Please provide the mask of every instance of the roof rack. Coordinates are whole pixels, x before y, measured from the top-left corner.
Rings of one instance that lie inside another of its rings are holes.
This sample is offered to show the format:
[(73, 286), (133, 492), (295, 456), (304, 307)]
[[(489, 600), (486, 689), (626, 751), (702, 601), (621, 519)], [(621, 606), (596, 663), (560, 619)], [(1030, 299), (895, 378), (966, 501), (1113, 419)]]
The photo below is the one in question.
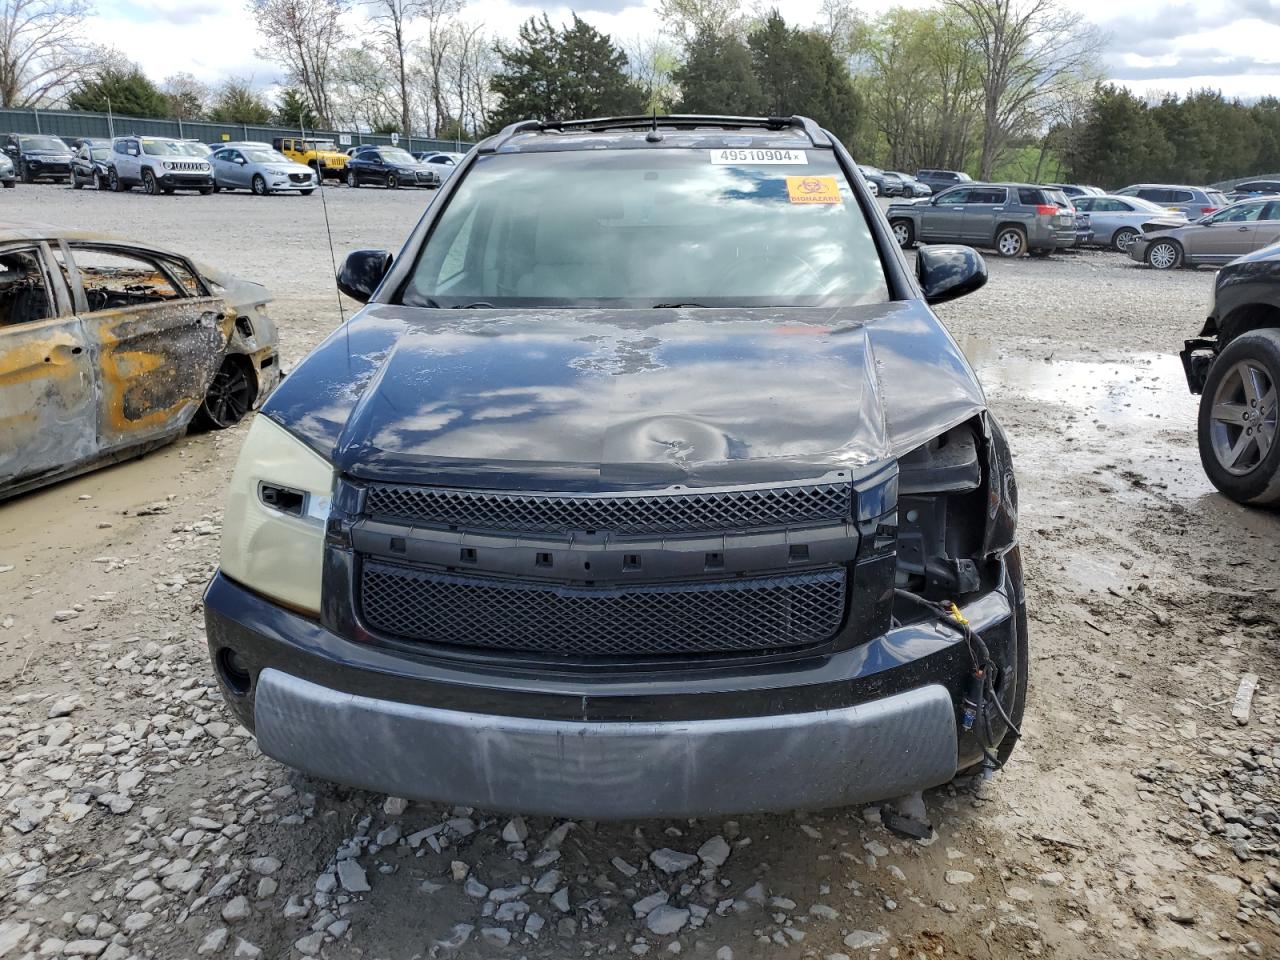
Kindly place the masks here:
[(544, 121), (531, 119), (513, 123), (504, 128), (484, 147), (484, 152), (494, 152), (518, 133), (533, 132), (600, 131), (626, 129), (644, 129), (656, 126), (690, 129), (705, 127), (717, 127), (725, 129), (741, 129), (751, 127), (763, 127), (770, 130), (795, 129), (802, 130), (814, 146), (827, 147), (832, 145), (829, 137), (813, 119), (802, 116), (778, 117), (762, 117), (685, 114), (651, 115), (592, 118), (579, 120), (554, 120)]

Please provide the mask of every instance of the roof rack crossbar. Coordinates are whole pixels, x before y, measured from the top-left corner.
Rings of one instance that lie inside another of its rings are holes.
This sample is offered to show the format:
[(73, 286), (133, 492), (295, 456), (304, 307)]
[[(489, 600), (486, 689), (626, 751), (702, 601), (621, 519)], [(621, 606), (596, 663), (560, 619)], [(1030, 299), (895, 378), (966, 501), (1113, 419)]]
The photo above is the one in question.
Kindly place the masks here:
[(506, 126), (485, 148), (485, 152), (495, 151), (518, 133), (534, 131), (601, 131), (613, 129), (648, 128), (654, 125), (685, 128), (710, 127), (737, 129), (748, 127), (763, 127), (771, 130), (796, 129), (803, 131), (814, 146), (831, 146), (831, 139), (812, 118), (800, 116), (753, 117), (749, 116), (682, 114), (651, 115), (590, 118), (578, 120), (524, 120)]

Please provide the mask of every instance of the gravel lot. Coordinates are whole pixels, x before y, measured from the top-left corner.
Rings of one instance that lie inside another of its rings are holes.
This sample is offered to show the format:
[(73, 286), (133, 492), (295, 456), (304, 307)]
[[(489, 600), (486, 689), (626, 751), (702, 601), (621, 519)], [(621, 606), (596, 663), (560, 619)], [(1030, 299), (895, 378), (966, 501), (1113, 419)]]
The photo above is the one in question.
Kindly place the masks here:
[[(1212, 492), (1194, 453), (1195, 400), (1186, 393), (1175, 351), (1199, 327), (1213, 279), (1211, 270), (1157, 274), (1108, 251), (1009, 262), (992, 259), (989, 287), (939, 311), (978, 368), (1017, 455), (1034, 656), (1025, 741), (996, 779), (959, 781), (925, 796), (937, 836), (929, 842), (904, 841), (882, 828), (876, 808), (708, 821), (569, 823), (415, 804), (307, 780), (262, 757), (222, 708), (205, 655), (199, 595), (216, 562), (223, 492), (245, 429), (192, 437), (155, 454), (0, 505), (0, 956), (421, 958), (688, 954), (695, 957), (1211, 957), (1280, 955), (1280, 698), (1276, 697), (1280, 516), (1237, 508)], [(272, 287), (286, 370), (338, 321), (320, 197), (146, 196), (22, 186), (0, 198), (15, 218), (148, 238)], [(337, 258), (358, 247), (396, 248), (432, 194), (334, 188), (326, 192)], [(1231, 703), (1243, 672), (1262, 675), (1247, 726), (1231, 719)]]

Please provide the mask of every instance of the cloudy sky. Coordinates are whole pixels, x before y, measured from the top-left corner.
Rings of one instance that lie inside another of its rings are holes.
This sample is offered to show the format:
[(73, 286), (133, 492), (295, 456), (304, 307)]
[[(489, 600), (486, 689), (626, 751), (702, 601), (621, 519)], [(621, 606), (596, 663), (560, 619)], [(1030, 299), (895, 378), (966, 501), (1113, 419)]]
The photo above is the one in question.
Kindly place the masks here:
[[(1269, 94), (1280, 96), (1280, 0), (1153, 0), (1143, 5), (1118, 3), (1113, 0), (1062, 0), (1065, 6), (1078, 12), (1082, 23), (1093, 22), (1110, 37), (1103, 61), (1107, 76), (1143, 95), (1153, 91), (1184, 91), (1205, 87), (1220, 89), (1229, 96), (1252, 98)], [(244, 10), (242, 0), (100, 0), (91, 30), (97, 41), (115, 45), (158, 80), (183, 70), (214, 84), (229, 74), (252, 77), (258, 86), (274, 83), (278, 70), (255, 57), (256, 36), (252, 18)], [(657, 0), (587, 0), (572, 6), (585, 19), (620, 40), (650, 35), (658, 31)], [(485, 23), (493, 33), (511, 36), (520, 22), (541, 11), (545, 5), (514, 0), (471, 0), (464, 16)], [(778, 0), (789, 23), (814, 23), (821, 0)], [(896, 4), (887, 0), (862, 0), (857, 5), (869, 16)], [(545, 6), (553, 20), (567, 20), (571, 6)], [(929, 0), (900, 0), (908, 6), (927, 6)]]

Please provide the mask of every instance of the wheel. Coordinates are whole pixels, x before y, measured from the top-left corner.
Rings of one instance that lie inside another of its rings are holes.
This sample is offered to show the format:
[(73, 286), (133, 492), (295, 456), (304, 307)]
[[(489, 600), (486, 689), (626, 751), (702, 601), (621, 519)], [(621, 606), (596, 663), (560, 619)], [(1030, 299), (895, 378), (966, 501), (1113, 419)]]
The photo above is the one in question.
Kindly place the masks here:
[(915, 195), (913, 187), (904, 187), (902, 195), (905, 198), (909, 199), (914, 198)]
[(905, 249), (911, 247), (914, 243), (914, 228), (912, 222), (907, 220), (896, 220), (892, 222), (891, 227), (895, 238), (901, 247)]
[(1179, 244), (1171, 240), (1161, 240), (1152, 243), (1148, 248), (1146, 254), (1146, 261), (1151, 267), (1161, 270), (1167, 270), (1175, 268), (1181, 264), (1183, 252)]
[(123, 187), (116, 171), (112, 169), (109, 174), (109, 188), (111, 192), (121, 192)]
[(223, 188), (215, 181), (212, 188), (212, 192), (216, 194), (220, 192)]
[(233, 355), (225, 357), (209, 388), (194, 420), (202, 428), (217, 430), (229, 428), (237, 423), (251, 410), (256, 394), (256, 388), (246, 361), (241, 357)]
[(1119, 252), (1126, 253), (1135, 240), (1140, 236), (1139, 232), (1131, 228), (1120, 228), (1113, 236), (1111, 243), (1113, 249)]
[(144, 168), (142, 172), (142, 183), (145, 194), (152, 195), (157, 195), (160, 189), (158, 182), (154, 174), (150, 169)]
[(109, 181), (101, 173), (97, 173), (94, 178), (95, 182), (95, 186), (98, 191), (107, 191), (110, 187)]
[(269, 191), (264, 177), (260, 174), (255, 174), (251, 182), (252, 191), (255, 195), (262, 196), (268, 195)]
[(999, 256), (1006, 258), (1015, 258), (1022, 255), (1026, 251), (1027, 243), (1025, 231), (1021, 227), (1009, 226), (1001, 229), (996, 237), (996, 250)]
[(16, 180), (8, 180), (3, 182), (3, 187), (9, 189), (15, 188), (16, 184)]
[(78, 190), (83, 189), (83, 184), (78, 176), (73, 174), (71, 181), (72, 188)]
[(314, 192), (314, 188), (310, 188), (308, 189), (304, 189), (299, 191), (300, 195), (305, 196), (310, 196)]
[(35, 182), (35, 178), (27, 164), (23, 161), (20, 170), (22, 181), (27, 184), (32, 184)]
[(211, 185), (212, 186), (203, 186), (199, 188), (199, 193), (205, 196), (209, 195), (215, 192), (215, 188)]
[[(1015, 691), (1008, 717), (1018, 730), (1022, 729), (1029, 682), (1029, 637), (1026, 604), (1015, 604), (1016, 650), (1017, 662), (1014, 673)], [(1020, 548), (1016, 548), (1007, 555), (1007, 565), (1015, 597), (1022, 594), (1023, 575)], [(1007, 733), (996, 750), (997, 762), (1002, 766), (1007, 762), (1020, 738)]]
[(386, 176), (386, 188), (391, 189), (398, 189), (400, 185), (397, 175), (394, 173), (388, 173)]
[(354, 170), (348, 170), (346, 174), (346, 182), (348, 187), (355, 188), (359, 187), (360, 185), (358, 177)]
[(1262, 329), (1239, 335), (1220, 352), (1209, 369), (1201, 399), (1198, 420), (1198, 445), (1203, 468), (1214, 486), (1231, 499), (1244, 504), (1265, 505), (1280, 503), (1280, 437), (1277, 427), (1278, 389), (1280, 385), (1280, 329)]

